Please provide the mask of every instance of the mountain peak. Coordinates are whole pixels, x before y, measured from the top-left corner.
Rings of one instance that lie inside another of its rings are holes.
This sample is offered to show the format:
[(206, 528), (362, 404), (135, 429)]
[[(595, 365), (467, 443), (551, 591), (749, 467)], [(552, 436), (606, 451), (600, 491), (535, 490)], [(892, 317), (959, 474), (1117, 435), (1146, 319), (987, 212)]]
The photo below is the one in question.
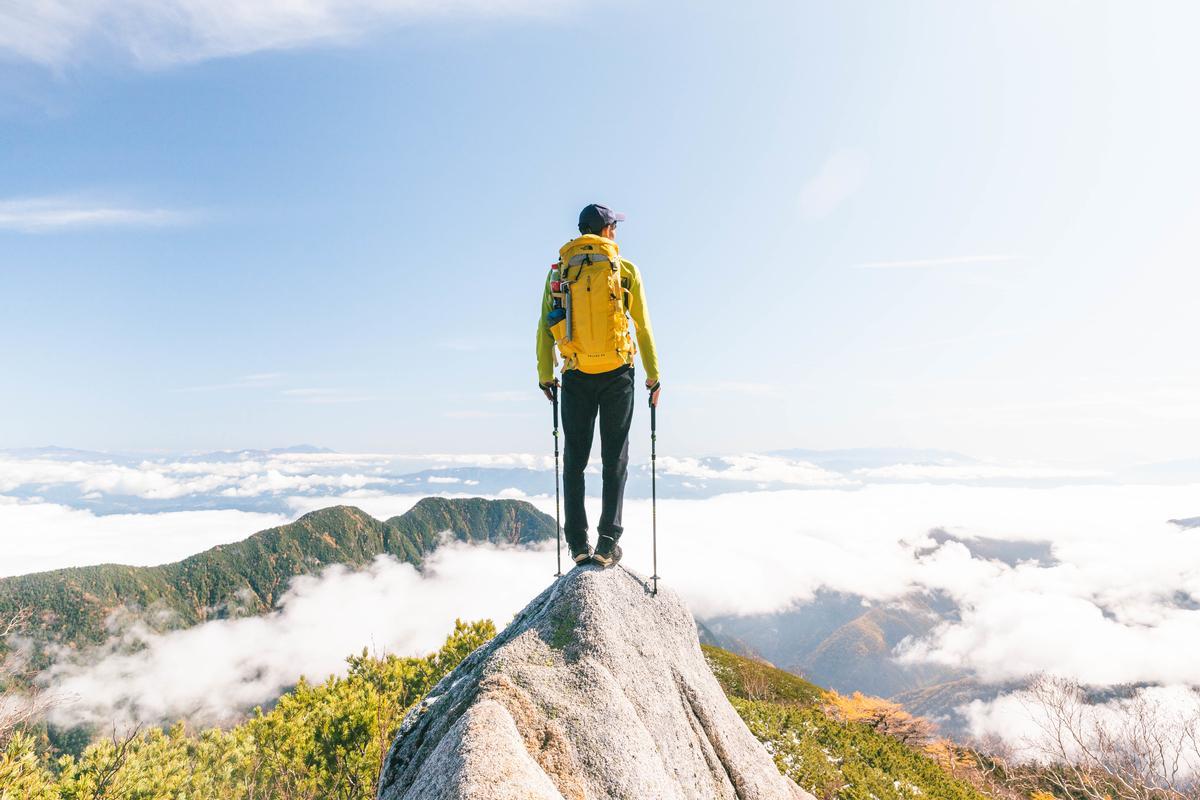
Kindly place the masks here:
[(701, 653), (695, 621), (679, 596), (663, 586), (655, 596), (645, 579), (627, 570), (580, 567), (557, 580), (519, 613), (501, 634), (467, 658), (407, 715), (382, 770), (379, 795), (380, 800), (428, 800), (447, 797), (482, 800), (632, 797), (671, 800), (812, 800), (810, 796), (780, 774), (767, 751), (752, 735), (725, 696)]

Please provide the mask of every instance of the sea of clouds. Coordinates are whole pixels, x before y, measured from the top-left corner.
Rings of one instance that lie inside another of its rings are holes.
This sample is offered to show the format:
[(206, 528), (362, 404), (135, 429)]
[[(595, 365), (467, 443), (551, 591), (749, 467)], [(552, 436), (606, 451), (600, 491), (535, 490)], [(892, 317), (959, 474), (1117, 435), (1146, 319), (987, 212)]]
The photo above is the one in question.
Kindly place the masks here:
[[(915, 592), (936, 592), (957, 602), (962, 616), (899, 648), (896, 658), (967, 668), (984, 681), (1001, 682), (1047, 672), (1096, 685), (1154, 683), (1166, 694), (1200, 682), (1200, 530), (1168, 521), (1200, 515), (1200, 484), (1039, 483), (1045, 476), (1030, 468), (1008, 467), (1004, 481), (1025, 473), (1027, 486), (920, 480), (873, 483), (861, 473), (884, 465), (833, 468), (791, 458), (751, 456), (673, 462), (676, 478), (743, 487), (702, 497), (668, 496), (658, 502), (658, 563), (663, 582), (683, 595), (697, 616), (770, 613), (806, 604), (822, 589), (887, 603)], [(363, 649), (419, 655), (436, 649), (457, 619), (491, 618), (500, 626), (553, 579), (553, 545), (529, 549), (453, 545), (441, 548), (422, 571), (384, 556), (358, 573), (339, 567), (295, 580), (276, 611), (264, 617), (223, 620), (164, 635), (134, 624), (86, 659), (62, 660), (42, 677), (58, 698), (57, 722), (155, 722), (187, 715), (199, 724), (229, 722), (255, 703), (268, 702), (302, 675), (318, 680), (343, 669), (345, 656)], [(394, 457), (286, 454), (211, 460), (95, 464), (21, 455), (0, 462), (2, 574), (97, 562), (162, 563), (285, 521), (314, 508), (349, 502), (380, 518), (402, 513), (426, 493), (524, 496), (550, 514), (554, 496), (495, 486), (510, 477), (544, 476), (546, 464), (537, 457), (430, 456), (403, 462), (404, 478)], [(967, 709), (973, 733), (1016, 736), (1022, 729), (1019, 697), (1011, 693)], [(651, 566), (650, 502), (634, 497), (626, 502), (625, 565), (648, 574)], [(1012, 564), (974, 557), (966, 544), (976, 537), (1051, 544), (1053, 559)], [(143, 494), (179, 492), (179, 481), (190, 487), (186, 510), (98, 513), (96, 504)], [(274, 513), (221, 506), (254, 491), (276, 504)], [(946, 531), (961, 541), (931, 539), (934, 530)]]

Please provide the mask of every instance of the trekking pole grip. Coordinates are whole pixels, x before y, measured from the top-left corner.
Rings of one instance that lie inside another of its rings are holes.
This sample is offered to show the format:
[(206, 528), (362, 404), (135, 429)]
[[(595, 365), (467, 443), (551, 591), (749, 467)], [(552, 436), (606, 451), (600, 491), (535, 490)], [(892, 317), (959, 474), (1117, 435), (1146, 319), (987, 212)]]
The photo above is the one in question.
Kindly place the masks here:
[(555, 435), (556, 437), (559, 425), (559, 386), (555, 383), (551, 388), (552, 395), (553, 415), (554, 429)]

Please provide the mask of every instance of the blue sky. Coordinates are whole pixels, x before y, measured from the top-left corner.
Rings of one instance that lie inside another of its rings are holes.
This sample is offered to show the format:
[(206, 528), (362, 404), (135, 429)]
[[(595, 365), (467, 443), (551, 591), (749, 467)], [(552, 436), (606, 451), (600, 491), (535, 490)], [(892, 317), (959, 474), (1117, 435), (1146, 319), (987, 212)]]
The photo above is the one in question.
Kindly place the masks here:
[(43, 9), (0, 11), (0, 447), (62, 445), (108, 449), (211, 449), (311, 442), (343, 450), (493, 452), (537, 450), (547, 437), (548, 412), (536, 391), (532, 341), (541, 279), (585, 202), (601, 201), (629, 213), (618, 240), (643, 272), (664, 367), (663, 442), (678, 454), (878, 445), (941, 447), (987, 457), (1083, 463), (1194, 458), (1200, 439), (1195, 315), (1200, 249), (1200, 117), (1189, 98), (1200, 61), (1189, 38), (1200, 15), (1190, 4), (998, 3), (500, 3), (348, 2), (262, 3), (251, 13), (232, 3), (71, 1)]

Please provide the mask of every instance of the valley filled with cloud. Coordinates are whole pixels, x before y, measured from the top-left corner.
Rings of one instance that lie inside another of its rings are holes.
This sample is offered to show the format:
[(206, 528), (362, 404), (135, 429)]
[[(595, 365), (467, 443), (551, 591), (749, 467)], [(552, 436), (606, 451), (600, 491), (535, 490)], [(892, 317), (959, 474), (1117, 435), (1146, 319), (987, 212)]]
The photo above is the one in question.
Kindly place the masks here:
[[(972, 733), (1016, 735), (1023, 727), (1013, 721), (1021, 682), (1043, 673), (1098, 686), (1153, 684), (1167, 698), (1200, 681), (1200, 512), (1200, 491), (1184, 472), (1166, 481), (1137, 483), (1114, 472), (1085, 474), (1041, 466), (983, 464), (954, 454), (914, 451), (815, 451), (659, 461), (658, 564), (664, 582), (682, 593), (701, 622), (806, 613), (833, 595), (865, 607), (911, 609), (920, 597), (950, 609), (886, 654), (899, 668), (916, 665), (958, 670), (987, 685), (1018, 687), (979, 699), (959, 711)], [(453, 543), (439, 548), (420, 570), (383, 555), (358, 573), (339, 566), (294, 580), (271, 614), (215, 620), (188, 629), (157, 632), (130, 613), (112, 621), (112, 640), (95, 652), (64, 654), (40, 679), (61, 701), (54, 712), (59, 723), (153, 722), (185, 716), (204, 723), (228, 722), (256, 704), (269, 702), (303, 675), (318, 680), (343, 668), (345, 657), (362, 649), (415, 654), (434, 650), (455, 619), (491, 618), (500, 626), (553, 579), (554, 546), (518, 547)], [(355, 505), (379, 519), (400, 514), (425, 495), (520, 497), (554, 514), (552, 462), (541, 456), (353, 455), (297, 448), (194, 456), (120, 457), (63, 450), (0, 453), (0, 536), (5, 537), (2, 575), (98, 563), (157, 564), (234, 541), (327, 505)], [(634, 467), (625, 514), (625, 567), (649, 575), (652, 555), (645, 465)], [(181, 669), (202, 661), (206, 670)]]

